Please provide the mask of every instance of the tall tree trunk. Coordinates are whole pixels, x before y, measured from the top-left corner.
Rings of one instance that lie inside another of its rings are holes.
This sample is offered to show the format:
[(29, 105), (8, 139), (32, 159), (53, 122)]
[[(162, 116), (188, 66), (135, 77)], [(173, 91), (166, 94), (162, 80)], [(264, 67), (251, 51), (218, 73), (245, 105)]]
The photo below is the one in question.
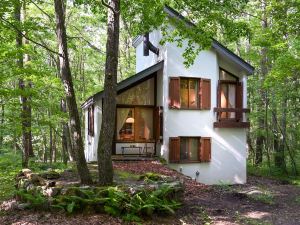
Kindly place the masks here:
[(50, 164), (52, 164), (53, 160), (53, 133), (52, 129), (53, 130), (51, 126), (50, 125), (49, 134), (49, 154)]
[(116, 93), (117, 77), (118, 60), (119, 44), (119, 30), (120, 4), (119, 0), (110, 0), (108, 3), (110, 7), (108, 9), (108, 15), (106, 53), (105, 76), (103, 107), (102, 121), (100, 137), (97, 150), (98, 158), (99, 184), (104, 185), (110, 185), (113, 181), (113, 170), (111, 157), (115, 127), (116, 103), (116, 99), (117, 91)]
[[(22, 152), (22, 167), (26, 168), (27, 166), (28, 168), (29, 154), (29, 145), (27, 132), (27, 119), (26, 121), (27, 115), (27, 108), (26, 103), (27, 105), (27, 99), (22, 93), (20, 97), (21, 105), (21, 113), (20, 118), (21, 116), (22, 136), (23, 149)], [(24, 66), (23, 59), (23, 54), (21, 49), (23, 45), (22, 40), (23, 42), (22, 34), (19, 32), (17, 32), (16, 37), (16, 46), (18, 50), (17, 63), (17, 67), (21, 70), (22, 70)], [(15, 19), (18, 24), (22, 24), (21, 18), (21, 14), (22, 4), (19, 0), (15, 2)], [(25, 87), (23, 79), (19, 79), (19, 87), (23, 92), (25, 88)]]
[(4, 134), (3, 135), (4, 126), (4, 122), (5, 110), (4, 101), (2, 101), (0, 102), (1, 106), (1, 116), (0, 131), (0, 148), (3, 144)]
[(282, 102), (281, 109), (282, 109), (281, 128), (281, 134), (282, 138), (280, 141), (280, 143), (277, 149), (275, 149), (275, 156), (274, 160), (275, 164), (276, 167), (281, 169), (284, 172), (286, 172), (285, 154), (286, 138), (286, 123), (287, 105), (287, 100), (286, 96), (284, 96)]
[[(258, 123), (259, 131), (257, 135), (256, 142), (256, 146), (255, 163), (256, 165), (260, 165), (262, 163), (263, 159), (263, 151), (265, 139), (264, 131), (265, 129), (265, 125), (264, 110), (266, 102), (266, 93), (263, 86), (264, 81), (266, 76), (268, 72), (268, 59), (267, 54), (268, 50), (267, 47), (262, 47), (261, 52), (260, 69), (261, 67), (260, 78), (260, 88), (259, 92), (261, 97), (258, 103)], [(261, 24), (263, 32), (267, 29), (268, 25), (266, 14), (266, 1), (261, 1), (263, 13)]]
[[(31, 129), (32, 119), (31, 98), (30, 94), (26, 99), (25, 101), (26, 103), (25, 107), (26, 113), (25, 111), (26, 119), (26, 127), (25, 132), (26, 144), (26, 148), (28, 148), (28, 151), (29, 157), (34, 157), (34, 155), (32, 143), (32, 133)], [(23, 1), (22, 19), (21, 19), (23, 23), (26, 19), (26, 0)], [(32, 84), (31, 81), (25, 82), (27, 81), (23, 81), (24, 83), (24, 89), (29, 90), (32, 88)], [(25, 67), (27, 63), (30, 62), (30, 55), (26, 53), (24, 56), (24, 61)], [(29, 43), (30, 42), (26, 39), (24, 37), (23, 40), (24, 45), (28, 45)]]
[(55, 11), (56, 19), (56, 29), (60, 55), (60, 72), (62, 81), (64, 85), (67, 106), (69, 114), (70, 122), (71, 135), (74, 143), (74, 149), (76, 156), (76, 164), (79, 177), (80, 177), (81, 183), (86, 184), (93, 183), (89, 172), (84, 154), (83, 139), (82, 140), (81, 128), (78, 110), (77, 106), (75, 93), (73, 85), (68, 53), (67, 40), (64, 11), (64, 5), (62, 0), (54, 0)]
[(47, 143), (47, 138), (45, 133), (43, 136), (44, 153), (43, 158), (44, 163), (47, 163), (48, 158)]
[[(62, 122), (63, 131), (62, 134), (62, 144), (64, 149), (65, 147), (65, 156), (66, 157), (64, 160), (68, 161), (68, 158), (70, 161), (74, 161), (75, 159), (75, 154), (72, 145), (70, 137), (69, 126), (67, 122)], [(61, 109), (64, 113), (65, 112), (67, 111), (66, 102), (63, 98), (61, 101)]]

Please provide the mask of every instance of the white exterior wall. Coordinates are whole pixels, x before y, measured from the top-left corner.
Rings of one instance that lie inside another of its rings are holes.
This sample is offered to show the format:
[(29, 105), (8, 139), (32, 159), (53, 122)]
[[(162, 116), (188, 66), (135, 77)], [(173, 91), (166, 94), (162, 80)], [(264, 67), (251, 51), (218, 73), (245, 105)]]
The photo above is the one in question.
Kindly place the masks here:
[[(164, 48), (158, 45), (161, 36), (156, 31), (150, 34), (150, 40), (154, 45), (160, 47), (160, 54), (158, 58), (152, 53), (147, 57), (143, 56), (143, 45), (142, 41), (136, 48), (137, 60), (137, 72), (138, 72), (156, 63), (160, 60), (164, 59), (165, 63), (162, 76), (158, 76), (157, 83), (158, 81), (157, 105), (162, 105), (164, 108), (164, 131), (162, 144), (157, 144), (157, 148), (158, 154), (168, 160), (169, 150), (169, 137), (188, 136), (194, 136), (211, 137), (211, 162), (207, 163), (169, 164), (170, 167), (179, 171), (186, 175), (191, 177), (202, 183), (208, 184), (229, 183), (246, 183), (246, 160), (247, 156), (246, 129), (240, 128), (213, 128), (213, 124), (216, 120), (216, 116), (212, 109), (217, 106), (217, 86), (219, 78), (219, 66), (239, 77), (244, 86), (244, 96), (243, 103), (245, 109), (247, 106), (246, 79), (246, 75), (231, 63), (225, 59), (220, 58), (214, 50), (202, 51), (196, 59), (191, 67), (187, 68), (183, 65), (184, 60), (182, 56), (185, 47), (180, 48), (176, 46), (176, 43), (167, 43)], [(168, 108), (169, 77), (176, 77), (180, 76), (187, 77), (198, 77), (211, 79), (211, 110), (174, 110)], [(198, 170), (199, 176), (195, 177)]]
[(102, 120), (102, 101), (100, 100), (94, 103), (94, 136), (89, 136), (88, 133), (88, 108), (84, 109), (85, 123), (85, 157), (88, 162), (95, 161), (97, 161), (97, 152), (98, 142), (100, 135), (101, 126)]
[[(164, 66), (163, 71), (158, 71), (157, 88), (157, 106), (163, 106), (164, 112), (164, 131), (162, 143), (157, 143), (157, 153), (168, 160), (169, 150), (169, 137), (188, 136), (196, 136), (211, 137), (211, 162), (207, 163), (169, 164), (170, 167), (182, 172), (182, 173), (195, 179), (199, 182), (207, 184), (217, 184), (222, 182), (231, 183), (246, 183), (246, 159), (247, 155), (246, 134), (246, 129), (240, 128), (222, 128), (217, 129), (213, 128), (213, 124), (216, 120), (216, 116), (212, 109), (217, 106), (217, 85), (219, 77), (219, 66), (238, 76), (243, 83), (244, 87), (244, 108), (247, 108), (247, 103), (246, 82), (247, 78), (245, 74), (229, 62), (219, 57), (214, 50), (210, 50), (201, 52), (191, 67), (185, 69), (183, 56), (184, 48), (177, 47), (175, 43), (168, 43), (163, 47), (158, 44), (161, 37), (159, 31), (155, 31), (150, 34), (150, 41), (161, 49), (158, 57), (150, 51), (149, 56), (143, 56), (143, 42), (139, 43), (136, 47), (136, 71), (137, 73), (155, 64), (159, 61), (164, 60)], [(211, 79), (211, 110), (172, 110), (168, 108), (169, 78), (173, 76), (198, 77)], [(88, 137), (87, 132), (87, 125), (85, 129), (85, 153), (88, 161), (93, 161), (98, 159), (96, 153), (101, 124), (101, 101), (96, 103), (95, 111), (95, 137)], [(85, 115), (85, 124), (87, 124), (87, 109)], [(195, 177), (198, 170), (199, 176)]]

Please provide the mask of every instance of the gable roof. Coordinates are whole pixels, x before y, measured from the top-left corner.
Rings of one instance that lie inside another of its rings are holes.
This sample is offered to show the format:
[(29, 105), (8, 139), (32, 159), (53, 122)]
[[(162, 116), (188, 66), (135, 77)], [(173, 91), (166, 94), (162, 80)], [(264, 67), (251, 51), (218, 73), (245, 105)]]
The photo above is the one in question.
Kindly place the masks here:
[[(221, 56), (229, 60), (234, 63), (239, 67), (242, 69), (249, 75), (253, 74), (254, 70), (254, 67), (230, 50), (219, 42), (213, 38), (212, 39), (212, 46), (217, 53)], [(195, 27), (196, 25), (187, 19), (178, 12), (172, 8), (166, 5), (165, 4), (164, 11), (164, 12), (168, 14), (171, 18), (174, 18), (182, 21), (185, 22), (188, 27)], [(142, 40), (142, 36), (137, 36), (133, 41), (133, 46), (137, 46)]]
[[(212, 46), (220, 55), (225, 57), (232, 61), (244, 69), (248, 74), (249, 75), (253, 74), (254, 70), (254, 67), (241, 58), (219, 42), (213, 38), (212, 39)], [(166, 5), (165, 4), (164, 10), (170, 17), (178, 19), (183, 21), (188, 25), (186, 26), (195, 27), (196, 25), (187, 19), (178, 12), (172, 8)]]
[[(159, 62), (150, 67), (149, 67), (142, 71), (122, 81), (117, 84), (117, 93), (123, 92), (131, 87), (135, 86), (135, 85), (148, 79), (156, 72), (162, 69), (164, 64), (164, 62), (163, 60)], [(92, 104), (96, 101), (101, 99), (104, 95), (104, 91), (103, 90), (90, 97), (80, 106), (83, 108), (85, 108)]]

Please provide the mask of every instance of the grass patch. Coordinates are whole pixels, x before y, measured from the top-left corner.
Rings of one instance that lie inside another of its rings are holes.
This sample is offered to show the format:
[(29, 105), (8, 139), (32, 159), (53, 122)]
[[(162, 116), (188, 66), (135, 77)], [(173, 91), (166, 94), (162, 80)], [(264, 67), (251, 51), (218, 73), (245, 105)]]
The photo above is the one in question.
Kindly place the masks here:
[(265, 192), (261, 194), (254, 195), (250, 195), (249, 198), (254, 200), (260, 202), (271, 205), (275, 204), (274, 203), (274, 197), (271, 193), (266, 191), (267, 192)]
[(14, 154), (11, 149), (9, 152), (9, 149), (3, 149), (5, 150), (1, 150), (0, 159), (0, 202), (8, 199), (12, 197), (13, 197), (15, 189), (14, 186), (15, 182), (14, 179), (18, 172), (20, 171), (21, 167), (21, 156), (18, 154)]
[(269, 178), (274, 179), (285, 182), (289, 184), (292, 184), (300, 187), (300, 176), (295, 176), (289, 175), (285, 173), (281, 170), (277, 168), (273, 167), (269, 168), (268, 166), (264, 164), (261, 166), (259, 166), (257, 167), (250, 164), (248, 164), (247, 167), (247, 171), (248, 175), (251, 175), (265, 177)]
[[(14, 153), (12, 149), (0, 149), (0, 202), (4, 201), (8, 199), (12, 198), (15, 192), (15, 177), (19, 172), (22, 168), (21, 165), (21, 161), (22, 161), (20, 152)], [(67, 166), (60, 162), (49, 164), (51, 163), (35, 162), (33, 157), (29, 163), (29, 168), (34, 172), (40, 173), (49, 169), (52, 169), (57, 172), (61, 172), (66, 169), (71, 167), (71, 163)]]
[(119, 170), (114, 170), (114, 174), (121, 180), (132, 180), (136, 181), (139, 180), (140, 176), (141, 175), (139, 175), (125, 171)]

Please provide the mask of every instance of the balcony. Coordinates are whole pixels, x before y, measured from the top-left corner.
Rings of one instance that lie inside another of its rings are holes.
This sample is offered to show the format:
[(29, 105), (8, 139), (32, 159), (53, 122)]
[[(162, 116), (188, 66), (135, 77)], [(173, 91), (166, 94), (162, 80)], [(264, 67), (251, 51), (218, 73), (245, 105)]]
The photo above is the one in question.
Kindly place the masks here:
[(214, 128), (248, 128), (250, 127), (250, 123), (248, 122), (243, 122), (246, 120), (246, 116), (243, 114), (251, 112), (250, 111), (250, 109), (242, 108), (214, 108), (214, 112), (216, 113), (217, 122), (214, 122)]

